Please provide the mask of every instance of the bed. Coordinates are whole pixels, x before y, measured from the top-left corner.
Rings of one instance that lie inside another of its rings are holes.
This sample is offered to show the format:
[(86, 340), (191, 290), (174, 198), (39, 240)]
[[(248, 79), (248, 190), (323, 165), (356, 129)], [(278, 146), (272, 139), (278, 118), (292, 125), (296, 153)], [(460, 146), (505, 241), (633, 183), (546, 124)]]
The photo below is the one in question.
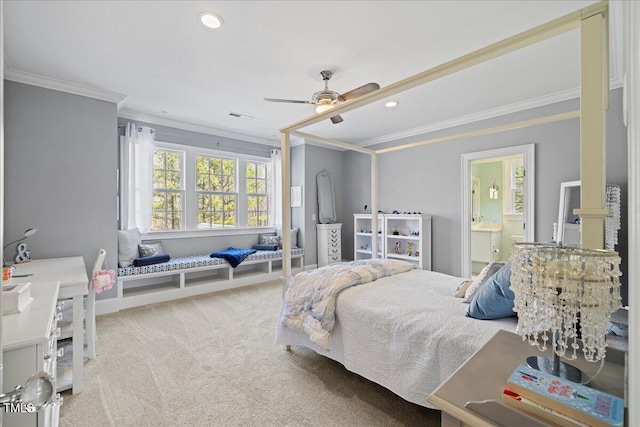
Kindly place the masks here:
[(465, 315), (469, 306), (452, 294), (465, 279), (440, 273), (416, 269), (348, 288), (340, 292), (336, 301), (335, 325), (330, 335), (330, 346), (329, 351), (312, 342), (307, 334), (285, 327), (279, 321), (276, 334), (276, 343), (286, 345), (301, 345), (309, 348), (344, 365), (347, 369), (387, 388), (406, 400), (419, 405), (437, 409), (426, 401), (426, 397), (468, 358), (481, 347), (499, 330), (515, 331), (517, 322), (515, 317), (490, 321), (473, 319)]
[[(281, 128), (283, 229), (291, 228), (290, 190), (291, 184), (291, 136), (370, 155), (371, 165), (371, 213), (372, 235), (377, 235), (378, 189), (378, 155), (420, 146), (491, 134), (524, 127), (580, 118), (580, 161), (582, 173), (581, 206), (578, 212), (581, 217), (583, 246), (590, 248), (602, 248), (604, 244), (605, 196), (605, 128), (609, 89), (608, 24), (608, 3), (603, 1), (566, 15), (402, 80)], [(581, 44), (581, 69), (580, 106), (578, 110), (403, 145), (372, 149), (299, 131), (307, 127), (444, 77), (574, 29), (579, 29)], [(472, 320), (465, 317), (466, 306), (450, 295), (460, 282), (460, 278), (429, 272), (411, 271), (343, 291), (336, 303), (336, 324), (331, 336), (331, 346), (329, 351), (309, 342), (304, 334), (278, 328), (277, 343), (304, 345), (345, 365), (348, 369), (383, 385), (409, 401), (428, 407), (424, 400), (427, 394), (500, 329), (515, 330), (516, 319), (493, 321)], [(283, 286), (286, 290), (291, 280), (288, 256), (285, 249)], [(372, 239), (372, 253), (377, 254), (377, 239)], [(284, 235), (283, 248), (290, 248), (290, 240)], [(463, 234), (461, 248), (469, 248)], [(460, 223), (469, 223), (470, 219), (463, 216)], [(402, 322), (394, 323), (397, 318), (403, 318)]]

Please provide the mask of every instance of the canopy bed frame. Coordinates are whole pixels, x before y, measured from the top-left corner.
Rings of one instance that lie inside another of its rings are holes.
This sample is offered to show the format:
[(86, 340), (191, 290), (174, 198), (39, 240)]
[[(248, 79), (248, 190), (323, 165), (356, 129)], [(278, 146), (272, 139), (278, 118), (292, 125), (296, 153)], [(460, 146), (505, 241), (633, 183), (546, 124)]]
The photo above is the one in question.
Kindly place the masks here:
[[(436, 143), (506, 131), (531, 126), (576, 118), (580, 119), (581, 208), (575, 211), (582, 219), (583, 246), (589, 248), (604, 248), (604, 222), (608, 211), (605, 206), (605, 157), (606, 153), (605, 138), (606, 113), (609, 98), (608, 3), (603, 1), (561, 17), (402, 80), (358, 98), (336, 106), (332, 109), (306, 118), (281, 129), (283, 230), (291, 229), (290, 192), (290, 137), (295, 136), (329, 145), (370, 155), (371, 167), (371, 183), (372, 235), (377, 235), (378, 189), (378, 156), (390, 152)], [(580, 109), (564, 113), (448, 136), (382, 149), (374, 150), (299, 131), (308, 126), (419, 86), (566, 32), (579, 28), (581, 44), (581, 66)], [(283, 281), (285, 290), (291, 280), (290, 233), (283, 233)], [(635, 402), (637, 389), (637, 373), (630, 371), (630, 400)], [(372, 239), (372, 255), (377, 255), (377, 239)], [(635, 251), (633, 236), (630, 243), (630, 260)], [(629, 181), (637, 179), (631, 168)], [(630, 207), (634, 210), (634, 200), (630, 198)], [(631, 339), (633, 355), (635, 344)], [(630, 223), (636, 221), (630, 217)], [(635, 226), (631, 225), (632, 232)]]

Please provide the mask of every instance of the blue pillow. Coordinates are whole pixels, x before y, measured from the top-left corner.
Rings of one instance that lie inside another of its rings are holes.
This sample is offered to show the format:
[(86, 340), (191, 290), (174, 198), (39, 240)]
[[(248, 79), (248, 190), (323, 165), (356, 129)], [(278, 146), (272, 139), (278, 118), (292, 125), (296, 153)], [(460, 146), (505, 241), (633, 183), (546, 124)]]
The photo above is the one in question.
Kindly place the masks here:
[(211, 258), (216, 257), (225, 259), (234, 269), (238, 265), (248, 256), (256, 252), (256, 249), (241, 249), (230, 247), (228, 249), (219, 252), (215, 252), (210, 255)]
[(133, 265), (136, 267), (151, 265), (166, 262), (170, 260), (170, 256), (166, 254), (161, 255), (156, 255), (147, 257), (143, 257), (139, 258), (133, 260)]
[(513, 310), (515, 294), (510, 290), (511, 262), (507, 263), (490, 278), (477, 292), (471, 302), (466, 316), (482, 320), (487, 320), (517, 316)]
[(278, 250), (278, 246), (274, 244), (254, 244), (252, 248), (257, 250), (268, 251), (274, 251)]

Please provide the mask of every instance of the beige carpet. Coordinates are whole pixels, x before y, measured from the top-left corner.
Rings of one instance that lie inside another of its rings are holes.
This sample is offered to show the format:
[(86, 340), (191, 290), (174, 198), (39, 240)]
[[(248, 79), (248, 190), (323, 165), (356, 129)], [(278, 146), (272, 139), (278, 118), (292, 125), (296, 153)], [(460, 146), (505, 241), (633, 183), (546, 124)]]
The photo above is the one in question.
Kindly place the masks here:
[(62, 426), (347, 426), (440, 426), (440, 413), (407, 402), (384, 388), (348, 371), (340, 364), (301, 347), (294, 347), (291, 353), (273, 344), (275, 327), (280, 309), (281, 293), (279, 281), (137, 308), (97, 318), (97, 359), (85, 363), (85, 390), (76, 396), (65, 392), (60, 421)]

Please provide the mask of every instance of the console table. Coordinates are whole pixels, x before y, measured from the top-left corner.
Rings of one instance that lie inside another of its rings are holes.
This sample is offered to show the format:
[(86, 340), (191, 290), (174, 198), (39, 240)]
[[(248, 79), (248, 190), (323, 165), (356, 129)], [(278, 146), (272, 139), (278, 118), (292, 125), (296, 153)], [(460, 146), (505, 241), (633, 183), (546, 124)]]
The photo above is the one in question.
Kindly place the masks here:
[[(17, 264), (13, 273), (14, 277), (13, 283), (31, 282), (33, 286), (52, 281), (58, 281), (60, 285), (58, 300), (71, 299), (73, 307), (72, 330), (73, 345), (72, 374), (71, 383), (59, 373), (58, 384), (58, 390), (63, 390), (71, 387), (73, 395), (81, 392), (84, 384), (84, 348), (83, 343), (84, 339), (84, 298), (88, 293), (88, 279), (85, 264), (82, 256), (69, 257), (42, 259), (37, 259), (27, 263)], [(16, 277), (14, 276), (29, 275), (28, 277)]]
[[(491, 427), (498, 425), (516, 425), (520, 427), (540, 425), (537, 420), (522, 420), (521, 413), (502, 404), (502, 394), (508, 378), (519, 365), (526, 364), (525, 358), (531, 355), (551, 357), (551, 350), (544, 353), (531, 346), (519, 336), (507, 331), (499, 331), (488, 343), (479, 350), (432, 393), (426, 400), (442, 409), (442, 427), (464, 426)], [(624, 376), (625, 352), (608, 346), (606, 354), (606, 361), (602, 370), (589, 386), (620, 397), (624, 397)], [(600, 363), (588, 363), (582, 355), (575, 360), (568, 362), (583, 370), (591, 376), (598, 370)], [(485, 416), (464, 406), (468, 402), (479, 402), (493, 399), (486, 410)]]

